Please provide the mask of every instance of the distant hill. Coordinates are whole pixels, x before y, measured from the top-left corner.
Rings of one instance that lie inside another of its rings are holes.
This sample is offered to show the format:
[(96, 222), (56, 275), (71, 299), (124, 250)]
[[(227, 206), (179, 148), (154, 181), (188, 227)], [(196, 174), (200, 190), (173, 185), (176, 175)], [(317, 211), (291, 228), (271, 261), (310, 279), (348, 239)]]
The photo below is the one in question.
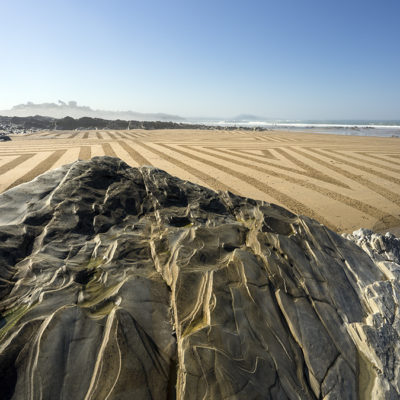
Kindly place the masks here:
[(228, 120), (237, 121), (265, 121), (265, 117), (263, 117), (251, 114), (240, 114)]
[(74, 118), (90, 117), (95, 118), (99, 118), (111, 120), (115, 120), (119, 119), (124, 120), (151, 121), (171, 121), (178, 122), (186, 120), (180, 116), (161, 113), (141, 113), (133, 111), (120, 111), (94, 110), (87, 106), (78, 105), (76, 101), (72, 101), (66, 102), (59, 100), (58, 103), (43, 103), (37, 104), (32, 102), (28, 102), (25, 104), (20, 104), (13, 107), (9, 110), (0, 110), (0, 115), (14, 117), (25, 117), (39, 115), (55, 118), (63, 118), (68, 116)]

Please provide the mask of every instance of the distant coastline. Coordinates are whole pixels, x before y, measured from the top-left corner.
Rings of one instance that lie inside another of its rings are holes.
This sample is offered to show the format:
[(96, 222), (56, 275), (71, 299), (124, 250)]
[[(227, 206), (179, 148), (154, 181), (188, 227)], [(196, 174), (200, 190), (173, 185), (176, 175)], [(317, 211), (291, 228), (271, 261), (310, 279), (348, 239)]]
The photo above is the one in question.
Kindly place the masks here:
[(400, 137), (400, 121), (371, 121), (358, 123), (354, 121), (353, 125), (349, 121), (337, 122), (301, 122), (246, 120), (201, 120), (189, 119), (183, 122), (161, 120), (157, 121), (151, 120), (147, 121), (116, 119), (108, 119), (88, 117), (74, 118), (69, 116), (62, 118), (55, 118), (39, 115), (22, 117), (18, 116), (0, 116), (0, 134), (21, 134), (44, 130), (78, 130), (113, 129), (117, 130), (136, 129), (152, 130), (157, 129), (199, 129), (203, 130), (214, 129), (234, 130), (236, 129), (266, 131), (276, 130), (296, 132), (348, 135), (353, 136)]
[(184, 117), (176, 115), (161, 113), (142, 113), (134, 111), (123, 111), (95, 110), (88, 106), (79, 105), (76, 101), (65, 102), (60, 100), (56, 103), (35, 103), (31, 102), (17, 105), (8, 110), (0, 110), (0, 130), (9, 133), (25, 133), (26, 130), (33, 131), (44, 129), (71, 130), (76, 129), (234, 129), (257, 130), (283, 130), (288, 131), (361, 136), (400, 137), (400, 120), (362, 120), (358, 119), (334, 120), (304, 120), (274, 119), (252, 114), (240, 114), (230, 118)]
[[(197, 129), (201, 130), (216, 129), (223, 130), (238, 129), (234, 126), (229, 127), (168, 121), (151, 121), (123, 120), (119, 119), (113, 120), (99, 118), (85, 117), (79, 118), (65, 117), (60, 119), (37, 115), (26, 117), (16, 117), (0, 116), (0, 135), (9, 134), (26, 134), (46, 130), (94, 130), (103, 129), (120, 130), (141, 129), (145, 130), (168, 129)], [(244, 130), (266, 130), (265, 128), (251, 127), (243, 127)]]

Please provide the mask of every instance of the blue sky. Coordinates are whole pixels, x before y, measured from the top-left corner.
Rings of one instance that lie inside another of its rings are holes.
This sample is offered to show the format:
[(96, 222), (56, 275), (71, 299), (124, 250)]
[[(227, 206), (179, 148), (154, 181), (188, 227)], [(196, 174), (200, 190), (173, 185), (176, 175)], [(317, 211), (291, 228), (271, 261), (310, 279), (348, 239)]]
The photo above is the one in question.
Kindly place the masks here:
[(335, 0), (266, 0), (262, 1), (214, 0), (158, 0), (112, 0), (1, 0), (0, 5), (0, 110), (28, 101), (50, 102), (75, 100), (96, 109), (131, 110), (142, 112), (164, 112), (187, 116), (233, 116), (244, 112), (271, 118), (306, 119), (400, 119), (400, 0)]

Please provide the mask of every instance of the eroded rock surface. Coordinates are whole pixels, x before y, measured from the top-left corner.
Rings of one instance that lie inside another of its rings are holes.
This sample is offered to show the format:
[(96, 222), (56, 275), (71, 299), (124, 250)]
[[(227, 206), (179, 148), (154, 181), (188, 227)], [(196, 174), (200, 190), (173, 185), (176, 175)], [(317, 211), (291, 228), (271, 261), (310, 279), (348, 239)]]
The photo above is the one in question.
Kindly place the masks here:
[(313, 220), (295, 215), (275, 205), (236, 196), (227, 192), (218, 193), (176, 178), (151, 167), (132, 168), (116, 158), (102, 157), (74, 163), (50, 172), (0, 195), (0, 390), (3, 399), (317, 399), (398, 398), (400, 393), (399, 368), (399, 259), (384, 259), (399, 250), (379, 251), (354, 237), (343, 238)]

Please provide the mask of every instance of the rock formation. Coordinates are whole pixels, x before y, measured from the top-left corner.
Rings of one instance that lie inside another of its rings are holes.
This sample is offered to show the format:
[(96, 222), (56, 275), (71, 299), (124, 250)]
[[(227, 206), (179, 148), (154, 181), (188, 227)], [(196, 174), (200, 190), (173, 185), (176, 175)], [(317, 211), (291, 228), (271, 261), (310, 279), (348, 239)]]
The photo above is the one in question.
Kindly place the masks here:
[(237, 196), (227, 192), (216, 192), (170, 176), (163, 171), (149, 167), (132, 168), (116, 158), (103, 157), (77, 162), (43, 174), (31, 182), (0, 194), (0, 390), (2, 399), (353, 399), (397, 399), (400, 395), (399, 332), (399, 241), (362, 231), (346, 238), (339, 236), (314, 220), (295, 215), (278, 206)]
[[(237, 125), (224, 126), (208, 125), (197, 123), (176, 122), (165, 120), (150, 120), (146, 121), (136, 120), (111, 120), (89, 117), (73, 118), (68, 116), (57, 119), (38, 115), (27, 117), (12, 117), (0, 115), (0, 128), (7, 133), (27, 133), (27, 131), (50, 130), (87, 130), (108, 129), (117, 130), (140, 129), (148, 130), (169, 129), (190, 129), (213, 130), (237, 130)], [(261, 127), (241, 127), (240, 130), (255, 131), (263, 131), (268, 129)]]
[(132, 129), (144, 129), (148, 130), (163, 129), (212, 129), (209, 126), (179, 122), (163, 121), (156, 121), (152, 120), (148, 121), (128, 120), (111, 120), (89, 117), (73, 118), (68, 116), (57, 119), (38, 115), (27, 117), (18, 117), (0, 116), (0, 128), (9, 133), (24, 133), (28, 130), (51, 130), (100, 129), (115, 129), (119, 130)]

